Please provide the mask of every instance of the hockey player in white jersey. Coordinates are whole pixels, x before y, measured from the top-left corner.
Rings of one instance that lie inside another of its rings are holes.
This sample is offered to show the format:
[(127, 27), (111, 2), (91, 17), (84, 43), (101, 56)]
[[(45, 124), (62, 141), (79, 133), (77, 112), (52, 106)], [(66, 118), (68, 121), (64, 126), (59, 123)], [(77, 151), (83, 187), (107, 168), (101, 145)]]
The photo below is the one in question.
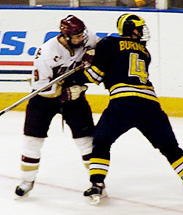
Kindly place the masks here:
[[(24, 129), (24, 135), (23, 150), (21, 160), (22, 183), (16, 187), (15, 193), (19, 196), (25, 196), (33, 187), (39, 167), (41, 155), (41, 149), (44, 141), (47, 136), (48, 129), (52, 119), (58, 113), (62, 114), (63, 118), (71, 130), (75, 142), (80, 150), (83, 161), (86, 166), (88, 165), (90, 154), (92, 150), (92, 138), (94, 125), (91, 110), (85, 98), (85, 91), (87, 90), (87, 86), (79, 80), (79, 74), (75, 73), (60, 83), (55, 84), (50, 88), (31, 99), (28, 104), (26, 110), (26, 115)], [(34, 69), (32, 73), (32, 91), (38, 89), (57, 77), (81, 64), (81, 63), (85, 57), (90, 60), (86, 54), (87, 50), (94, 49), (99, 39), (96, 35), (88, 31), (83, 21), (72, 15), (70, 15), (61, 20), (60, 27), (61, 32), (58, 36), (51, 39), (38, 48), (35, 56), (34, 65)]]

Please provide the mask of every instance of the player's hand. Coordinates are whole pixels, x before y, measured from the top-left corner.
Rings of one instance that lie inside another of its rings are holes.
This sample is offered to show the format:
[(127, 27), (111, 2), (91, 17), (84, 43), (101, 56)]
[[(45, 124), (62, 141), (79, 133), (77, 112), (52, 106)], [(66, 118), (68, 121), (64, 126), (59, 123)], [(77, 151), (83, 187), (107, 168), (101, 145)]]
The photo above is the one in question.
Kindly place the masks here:
[(75, 100), (79, 98), (81, 93), (86, 91), (89, 88), (85, 85), (81, 85), (83, 86), (78, 85), (74, 85), (74, 86), (69, 87), (62, 90), (62, 94), (59, 96), (59, 100), (62, 102), (73, 100)]
[(85, 67), (89, 67), (91, 65), (95, 52), (95, 51), (96, 50), (92, 49), (87, 51), (86, 52), (83, 57), (82, 59), (82, 63), (86, 64), (85, 65)]

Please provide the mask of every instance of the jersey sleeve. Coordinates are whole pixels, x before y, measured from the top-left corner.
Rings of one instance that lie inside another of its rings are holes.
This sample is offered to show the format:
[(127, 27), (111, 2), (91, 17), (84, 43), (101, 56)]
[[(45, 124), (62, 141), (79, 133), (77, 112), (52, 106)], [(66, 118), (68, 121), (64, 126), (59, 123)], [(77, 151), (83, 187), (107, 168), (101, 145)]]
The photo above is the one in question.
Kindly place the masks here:
[(107, 72), (108, 63), (110, 59), (110, 43), (107, 38), (103, 38), (97, 45), (95, 51), (95, 55), (93, 59), (91, 67), (87, 69), (85, 69), (84, 73), (86, 77), (87, 77), (89, 81), (93, 83), (100, 84), (103, 80), (106, 70)]
[(96, 48), (97, 43), (100, 41), (100, 37), (97, 36), (97, 35), (90, 31), (88, 31), (87, 35), (88, 33), (88, 38), (86, 43), (85, 46), (87, 49), (92, 49)]
[[(32, 82), (31, 82), (33, 91), (34, 90), (36, 90), (44, 86), (50, 82), (52, 80), (53, 76), (52, 64), (53, 58), (51, 57), (52, 55), (52, 53), (51, 53), (46, 50), (40, 48), (40, 49), (37, 50), (37, 55), (35, 56), (34, 65), (34, 69), (32, 73)], [(51, 87), (39, 93), (39, 95), (47, 97), (56, 97), (60, 95), (61, 93), (61, 87), (58, 83), (56, 84), (55, 84)]]

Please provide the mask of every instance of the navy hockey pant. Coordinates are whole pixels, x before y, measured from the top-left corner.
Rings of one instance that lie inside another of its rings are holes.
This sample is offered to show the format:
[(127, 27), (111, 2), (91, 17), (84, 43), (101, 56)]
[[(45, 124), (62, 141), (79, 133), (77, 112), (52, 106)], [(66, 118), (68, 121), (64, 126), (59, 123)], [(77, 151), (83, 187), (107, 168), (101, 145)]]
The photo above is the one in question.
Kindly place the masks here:
[[(166, 157), (179, 176), (182, 177), (183, 175), (183, 150), (179, 147), (168, 118), (166, 114), (162, 110), (159, 103), (149, 100), (143, 98), (135, 97), (128, 97), (124, 98), (119, 98), (111, 100), (108, 106), (103, 113), (96, 127), (94, 134), (94, 139), (93, 144), (94, 146), (91, 159), (90, 160), (90, 179), (92, 183), (99, 182), (103, 182), (103, 181), (107, 174), (110, 160), (110, 150), (111, 146), (119, 136), (123, 134), (133, 127), (135, 127), (142, 132), (142, 133), (151, 143), (153, 147), (159, 149), (162, 154)], [(134, 139), (135, 142), (135, 136)]]

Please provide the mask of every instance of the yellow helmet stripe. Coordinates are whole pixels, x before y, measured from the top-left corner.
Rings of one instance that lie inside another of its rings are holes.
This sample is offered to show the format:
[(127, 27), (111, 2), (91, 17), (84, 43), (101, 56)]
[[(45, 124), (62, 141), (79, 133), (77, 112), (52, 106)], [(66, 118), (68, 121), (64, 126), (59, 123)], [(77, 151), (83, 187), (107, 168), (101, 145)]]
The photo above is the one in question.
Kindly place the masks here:
[[(133, 14), (128, 14), (121, 16), (122, 17), (118, 20), (118, 24), (117, 28), (119, 32), (119, 35), (122, 36), (123, 34), (123, 29), (124, 23), (127, 19), (129, 17), (135, 15)], [(142, 26), (146, 23), (145, 22), (142, 18), (138, 16), (138, 18), (141, 20), (136, 20), (132, 19), (131, 21), (135, 24), (136, 27)]]
[(119, 33), (119, 35), (123, 35), (123, 29), (124, 23), (129, 16), (134, 15), (132, 14), (128, 14), (121, 16), (121, 17), (118, 22), (118, 28), (117, 26)]
[(140, 20), (133, 20), (135, 19), (132, 20), (134, 23), (136, 27), (143, 26), (145, 23), (145, 21), (141, 18), (139, 16)]

